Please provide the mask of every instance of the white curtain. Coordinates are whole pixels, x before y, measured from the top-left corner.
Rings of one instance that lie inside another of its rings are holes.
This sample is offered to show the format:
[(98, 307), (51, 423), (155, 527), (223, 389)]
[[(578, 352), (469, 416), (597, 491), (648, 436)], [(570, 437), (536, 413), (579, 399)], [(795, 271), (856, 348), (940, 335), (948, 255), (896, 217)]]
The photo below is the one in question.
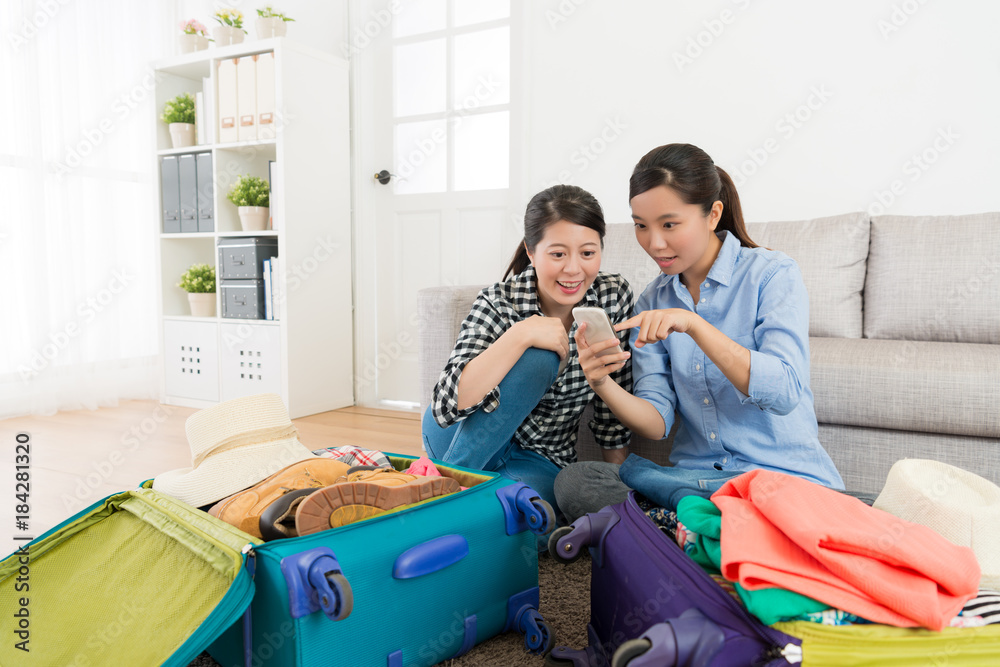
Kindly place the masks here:
[(152, 62), (171, 55), (177, 30), (174, 3), (165, 1), (91, 0), (6, 0), (0, 4), (0, 172), (0, 261), (3, 278), (0, 294), (0, 418), (113, 405), (121, 398), (150, 398), (158, 396), (159, 376), (156, 257), (157, 211), (155, 141)]

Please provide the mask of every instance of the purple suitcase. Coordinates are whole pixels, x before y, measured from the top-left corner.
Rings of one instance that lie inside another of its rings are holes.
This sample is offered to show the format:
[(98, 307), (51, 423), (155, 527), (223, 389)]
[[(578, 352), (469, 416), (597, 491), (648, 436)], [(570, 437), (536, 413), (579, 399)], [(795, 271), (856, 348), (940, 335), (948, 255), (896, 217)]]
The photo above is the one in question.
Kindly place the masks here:
[(558, 646), (547, 657), (546, 666), (611, 667), (745, 667), (752, 665), (773, 667), (801, 663), (800, 640), (764, 625), (750, 614), (658, 528), (637, 504), (633, 492), (625, 502), (582, 517), (569, 526), (557, 529), (550, 538), (550, 551), (557, 560), (572, 562), (588, 547), (592, 558), (591, 619), (588, 629), (589, 646), (581, 651)]

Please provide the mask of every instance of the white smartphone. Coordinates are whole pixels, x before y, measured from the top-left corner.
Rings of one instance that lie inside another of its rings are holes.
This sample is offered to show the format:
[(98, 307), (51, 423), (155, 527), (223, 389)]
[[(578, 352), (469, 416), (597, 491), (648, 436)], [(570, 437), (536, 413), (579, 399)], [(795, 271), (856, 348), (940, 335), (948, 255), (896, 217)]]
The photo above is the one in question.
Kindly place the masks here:
[[(579, 324), (586, 323), (585, 336), (588, 345), (593, 345), (611, 338), (617, 338), (610, 319), (604, 309), (597, 307), (577, 307), (572, 310), (574, 320)], [(602, 356), (624, 352), (619, 344), (600, 353), (596, 356)]]

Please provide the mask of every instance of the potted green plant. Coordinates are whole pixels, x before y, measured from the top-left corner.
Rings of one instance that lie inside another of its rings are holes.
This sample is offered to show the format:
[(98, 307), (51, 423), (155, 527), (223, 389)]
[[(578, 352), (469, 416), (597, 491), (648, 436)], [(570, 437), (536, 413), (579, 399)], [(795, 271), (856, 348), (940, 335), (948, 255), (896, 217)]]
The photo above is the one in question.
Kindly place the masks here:
[(255, 27), (258, 38), (262, 39), (267, 38), (285, 36), (287, 29), (286, 22), (295, 20), (286, 16), (283, 14), (275, 11), (270, 4), (264, 7), (256, 10), (258, 15), (255, 23)]
[(180, 27), (182, 32), (178, 37), (178, 42), (181, 53), (188, 53), (207, 48), (209, 42), (207, 28), (197, 20), (193, 19), (189, 19), (180, 23)]
[(193, 264), (182, 274), (180, 283), (176, 285), (187, 292), (192, 316), (201, 317), (214, 317), (216, 312), (216, 279), (215, 268), (207, 264)]
[(269, 216), (269, 183), (264, 179), (247, 174), (241, 174), (226, 196), (230, 202), (237, 206), (242, 227), (246, 231), (259, 231), (266, 230)]
[(185, 92), (168, 101), (164, 106), (161, 120), (168, 125), (173, 148), (189, 147), (195, 145), (195, 100), (191, 94)]
[(215, 12), (212, 17), (221, 24), (213, 29), (212, 35), (216, 45), (221, 46), (234, 44), (238, 44), (242, 42), (246, 31), (243, 27), (243, 21), (244, 17), (241, 11), (231, 8), (224, 8)]

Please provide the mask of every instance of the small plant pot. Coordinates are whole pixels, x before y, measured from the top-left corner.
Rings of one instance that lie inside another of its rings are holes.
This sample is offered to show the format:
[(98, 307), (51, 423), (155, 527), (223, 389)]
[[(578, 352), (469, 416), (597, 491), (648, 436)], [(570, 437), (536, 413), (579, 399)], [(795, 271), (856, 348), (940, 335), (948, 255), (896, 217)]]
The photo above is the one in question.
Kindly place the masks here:
[(208, 48), (209, 42), (207, 37), (197, 34), (180, 34), (178, 38), (179, 53), (184, 54), (206, 49)]
[(195, 125), (192, 123), (169, 123), (169, 130), (173, 148), (181, 148), (195, 146)]
[(269, 215), (269, 207), (251, 206), (238, 206), (238, 213), (244, 231), (262, 231), (267, 230)]
[(213, 28), (212, 35), (216, 46), (224, 46), (242, 43), (244, 38), (244, 30), (230, 26), (222, 25)]
[(261, 17), (256, 19), (255, 24), (256, 33), (259, 39), (264, 39), (274, 37), (281, 37), (286, 35), (287, 29), (287, 23), (280, 18), (274, 17)]
[(192, 317), (214, 317), (216, 313), (216, 293), (198, 293), (188, 292), (188, 298)]

